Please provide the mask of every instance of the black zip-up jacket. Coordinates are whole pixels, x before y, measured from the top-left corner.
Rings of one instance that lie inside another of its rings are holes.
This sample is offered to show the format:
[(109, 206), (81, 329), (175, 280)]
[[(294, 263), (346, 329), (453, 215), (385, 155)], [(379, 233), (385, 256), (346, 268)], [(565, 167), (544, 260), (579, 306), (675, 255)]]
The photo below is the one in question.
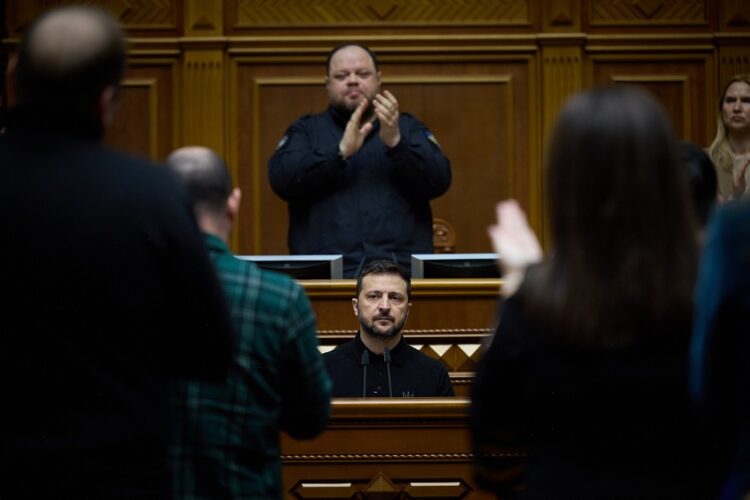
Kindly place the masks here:
[(450, 163), (425, 125), (408, 113), (401, 113), (399, 119), (401, 142), (391, 150), (380, 140), (377, 120), (359, 151), (346, 161), (339, 156), (339, 144), (348, 120), (330, 107), (321, 114), (303, 116), (290, 126), (269, 162), (269, 179), (274, 192), (289, 203), (289, 221), (288, 243), (291, 254), (344, 254), (344, 276), (353, 277), (364, 260), (375, 258), (393, 258), (409, 269), (411, 253), (432, 253), (432, 214), (428, 201), (448, 191), (451, 181)]

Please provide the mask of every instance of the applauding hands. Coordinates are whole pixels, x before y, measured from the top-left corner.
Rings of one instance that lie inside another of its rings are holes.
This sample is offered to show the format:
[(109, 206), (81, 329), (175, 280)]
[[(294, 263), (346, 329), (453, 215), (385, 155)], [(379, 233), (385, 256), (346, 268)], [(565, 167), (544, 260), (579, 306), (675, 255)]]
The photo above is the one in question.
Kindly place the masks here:
[[(398, 144), (401, 138), (399, 126), (399, 111), (398, 102), (391, 92), (386, 90), (382, 93), (378, 93), (373, 100), (374, 114), (380, 123), (380, 138), (387, 147), (392, 148)], [(342, 157), (347, 159), (359, 150), (373, 127), (372, 120), (362, 124), (362, 118), (366, 108), (370, 103), (366, 100), (362, 100), (354, 111), (345, 129), (344, 134), (339, 144), (339, 151)]]

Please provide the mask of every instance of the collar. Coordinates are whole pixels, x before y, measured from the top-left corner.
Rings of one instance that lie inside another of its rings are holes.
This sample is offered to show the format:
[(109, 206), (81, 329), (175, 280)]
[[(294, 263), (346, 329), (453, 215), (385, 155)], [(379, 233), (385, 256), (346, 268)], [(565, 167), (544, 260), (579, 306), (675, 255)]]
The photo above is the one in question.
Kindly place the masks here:
[[(404, 365), (408, 352), (408, 345), (405, 341), (402, 334), (398, 344), (391, 350), (391, 362), (399, 367)], [(354, 339), (355, 345), (354, 353), (358, 363), (360, 362), (362, 351), (367, 348), (361, 339), (360, 332), (357, 332)], [(379, 362), (384, 363), (383, 355), (378, 355), (369, 350), (370, 360), (377, 359)]]

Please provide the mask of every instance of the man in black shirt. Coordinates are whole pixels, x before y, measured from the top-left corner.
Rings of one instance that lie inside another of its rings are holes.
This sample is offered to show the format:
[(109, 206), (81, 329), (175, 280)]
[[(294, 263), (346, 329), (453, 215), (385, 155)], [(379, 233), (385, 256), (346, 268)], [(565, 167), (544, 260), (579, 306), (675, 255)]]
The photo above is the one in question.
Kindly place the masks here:
[(332, 50), (328, 58), (326, 85), (330, 105), (325, 112), (301, 117), (289, 127), (269, 162), (269, 180), (274, 192), (289, 204), (288, 250), (293, 254), (344, 254), (344, 276), (355, 277), (364, 261), (377, 258), (390, 258), (408, 267), (411, 253), (433, 253), (432, 216), (429, 201), (445, 193), (451, 184), (451, 169), (434, 136), (423, 123), (408, 113), (400, 113), (397, 98), (389, 90), (381, 91), (381, 78), (376, 56), (366, 47), (355, 44), (342, 44)]
[(333, 381), (333, 397), (432, 397), (453, 396), (454, 394), (446, 368), (438, 361), (422, 353), (405, 342), (401, 333), (411, 307), (411, 285), (409, 275), (396, 261), (376, 260), (365, 265), (357, 279), (357, 297), (352, 299), (354, 315), (359, 319), (360, 327), (355, 339), (323, 355), (326, 367)]

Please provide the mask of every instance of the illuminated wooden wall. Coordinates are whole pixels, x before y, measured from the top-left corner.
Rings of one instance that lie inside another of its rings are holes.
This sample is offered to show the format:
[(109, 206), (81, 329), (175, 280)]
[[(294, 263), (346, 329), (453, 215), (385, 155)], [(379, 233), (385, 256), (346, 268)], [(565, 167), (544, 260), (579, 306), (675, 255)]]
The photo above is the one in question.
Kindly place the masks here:
[[(258, 0), (100, 0), (88, 2), (104, 6), (123, 22), (131, 39), (130, 63), (117, 122), (107, 139), (113, 145), (161, 160), (174, 148), (186, 144), (205, 144), (225, 155), (245, 196), (233, 244), (238, 253), (286, 253), (286, 205), (271, 192), (267, 179), (266, 163), (288, 124), (299, 115), (322, 110), (327, 105), (323, 84), (326, 51), (341, 41), (354, 40), (369, 44), (380, 56), (385, 86), (395, 92), (402, 108), (425, 120), (452, 161), (454, 178), (450, 192), (433, 202), (434, 216), (449, 220), (457, 229), (456, 252), (490, 251), (484, 228), (492, 221), (494, 201), (511, 196), (520, 199), (536, 229), (543, 230), (544, 210), (541, 167), (545, 137), (565, 99), (573, 92), (601, 83), (626, 82), (644, 86), (662, 100), (679, 136), (705, 146), (713, 136), (720, 83), (736, 72), (750, 72), (750, 1), (741, 0), (465, 0), (451, 4), (443, 1), (339, 0), (288, 0), (280, 4)], [(6, 0), (7, 50), (13, 52), (18, 34), (38, 12), (62, 0)]]

